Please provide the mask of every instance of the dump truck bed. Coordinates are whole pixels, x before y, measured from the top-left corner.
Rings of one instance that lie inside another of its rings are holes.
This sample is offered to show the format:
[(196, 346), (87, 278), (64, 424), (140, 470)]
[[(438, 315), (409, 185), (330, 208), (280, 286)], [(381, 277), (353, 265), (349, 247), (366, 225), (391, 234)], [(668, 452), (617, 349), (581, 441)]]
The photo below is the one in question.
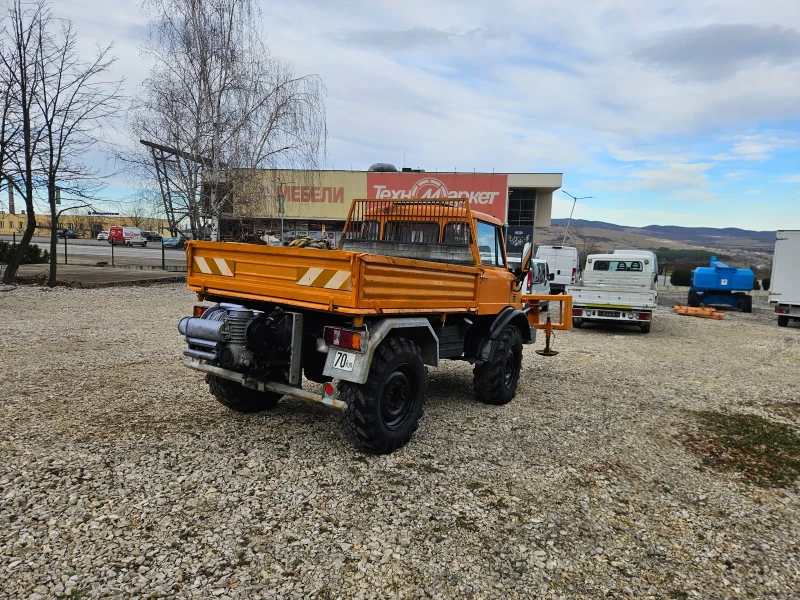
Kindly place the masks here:
[(478, 267), (344, 250), (326, 250), (265, 246), (241, 243), (190, 241), (187, 245), (187, 287), (208, 297), (240, 298), (353, 315), (388, 314), (479, 312), (477, 299), (481, 271)]

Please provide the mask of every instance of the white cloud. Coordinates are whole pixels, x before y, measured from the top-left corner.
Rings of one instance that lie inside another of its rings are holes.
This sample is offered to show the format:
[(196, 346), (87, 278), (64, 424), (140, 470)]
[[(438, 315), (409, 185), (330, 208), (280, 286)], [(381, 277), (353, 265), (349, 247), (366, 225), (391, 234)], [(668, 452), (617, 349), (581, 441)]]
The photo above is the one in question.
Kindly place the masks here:
[(800, 183), (800, 174), (790, 176), (786, 177), (779, 180), (780, 183)]

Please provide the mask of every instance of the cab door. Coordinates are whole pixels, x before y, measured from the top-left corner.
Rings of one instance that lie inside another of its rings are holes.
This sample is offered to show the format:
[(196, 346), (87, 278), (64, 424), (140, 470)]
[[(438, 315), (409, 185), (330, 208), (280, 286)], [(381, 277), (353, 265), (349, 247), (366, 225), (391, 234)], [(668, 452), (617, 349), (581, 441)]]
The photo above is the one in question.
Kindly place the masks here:
[(503, 241), (502, 227), (478, 220), (476, 224), (477, 236), (477, 243), (481, 262), (480, 269), (480, 280), (478, 290), (479, 314), (495, 314), (507, 306), (518, 304), (520, 300), (521, 291), (513, 291), (512, 286), (515, 276), (508, 271)]

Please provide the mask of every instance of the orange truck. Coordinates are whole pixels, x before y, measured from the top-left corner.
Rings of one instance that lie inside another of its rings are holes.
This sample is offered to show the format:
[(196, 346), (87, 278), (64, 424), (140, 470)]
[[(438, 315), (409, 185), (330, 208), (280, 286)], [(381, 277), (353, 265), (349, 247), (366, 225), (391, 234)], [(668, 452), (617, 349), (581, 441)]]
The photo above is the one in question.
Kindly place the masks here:
[[(421, 418), (427, 393), (427, 369), (445, 359), (466, 361), (474, 365), (474, 390), (478, 401), (500, 406), (513, 400), (519, 381), (524, 345), (535, 343), (537, 328), (571, 328), (570, 296), (522, 296), (521, 285), (528, 272), (522, 268), (509, 270), (502, 223), (491, 216), (471, 211), (466, 199), (438, 200), (354, 200), (338, 248), (330, 250), (232, 243), (193, 241), (187, 243), (187, 286), (199, 295), (192, 316), (182, 318), (177, 328), (187, 341), (185, 366), (204, 372), (212, 395), (222, 404), (237, 412), (254, 412), (271, 409), (285, 394), (321, 403), (340, 410), (345, 431), (360, 450), (380, 454), (390, 453), (409, 441)], [(538, 302), (548, 301), (561, 307), (558, 323), (539, 323)], [(303, 388), (303, 379), (322, 384), (321, 392)]]

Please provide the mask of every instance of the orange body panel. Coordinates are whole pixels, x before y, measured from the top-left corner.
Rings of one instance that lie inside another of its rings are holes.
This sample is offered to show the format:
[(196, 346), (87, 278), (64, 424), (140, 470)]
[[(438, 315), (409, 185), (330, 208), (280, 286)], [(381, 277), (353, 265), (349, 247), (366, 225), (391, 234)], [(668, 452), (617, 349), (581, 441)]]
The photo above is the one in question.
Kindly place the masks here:
[[(265, 246), (241, 243), (190, 241), (187, 245), (187, 286), (204, 297), (248, 299), (353, 315), (458, 313), (497, 314), (507, 306), (522, 307), (522, 295), (513, 289), (514, 275), (505, 268), (476, 265), (471, 266), (367, 253), (351, 250), (321, 250), (280, 246)], [(497, 226), (500, 222), (490, 216), (470, 212), (468, 203), (460, 200), (465, 205), (460, 208), (441, 207), (442, 202), (406, 201), (393, 204), (384, 211), (373, 210), (374, 201), (354, 201), (353, 208), (360, 202), (369, 218), (381, 221), (381, 232), (387, 218), (412, 215), (438, 222), (442, 231), (447, 221), (470, 222), (470, 252), (480, 263), (475, 234), (475, 217)], [(431, 206), (440, 212), (427, 217)]]

